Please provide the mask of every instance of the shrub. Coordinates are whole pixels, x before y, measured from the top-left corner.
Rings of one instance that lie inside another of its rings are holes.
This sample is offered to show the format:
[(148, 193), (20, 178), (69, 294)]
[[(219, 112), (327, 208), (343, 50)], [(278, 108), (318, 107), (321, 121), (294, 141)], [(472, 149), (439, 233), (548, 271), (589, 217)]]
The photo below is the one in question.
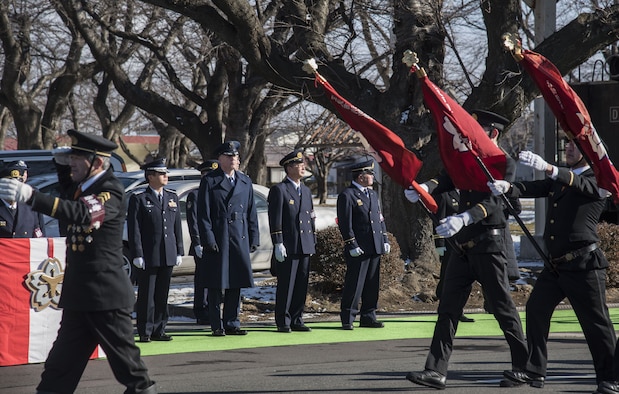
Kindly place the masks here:
[(607, 270), (607, 288), (619, 288), (619, 244), (617, 241), (619, 237), (619, 225), (602, 222), (598, 226), (598, 233), (600, 240), (600, 247), (604, 253), (609, 263), (609, 267)]
[[(346, 271), (346, 265), (344, 255), (344, 243), (337, 226), (331, 226), (325, 229), (317, 231), (317, 238), (316, 253), (311, 258), (311, 268), (317, 276), (316, 280), (316, 284), (323, 293), (331, 293), (338, 292), (343, 285)], [(388, 232), (388, 238), (391, 245), (391, 252), (387, 255), (383, 255), (381, 259), (380, 282), (380, 287), (381, 291), (386, 289), (396, 282), (400, 283), (405, 273), (404, 262), (401, 257), (400, 248), (394, 236)]]

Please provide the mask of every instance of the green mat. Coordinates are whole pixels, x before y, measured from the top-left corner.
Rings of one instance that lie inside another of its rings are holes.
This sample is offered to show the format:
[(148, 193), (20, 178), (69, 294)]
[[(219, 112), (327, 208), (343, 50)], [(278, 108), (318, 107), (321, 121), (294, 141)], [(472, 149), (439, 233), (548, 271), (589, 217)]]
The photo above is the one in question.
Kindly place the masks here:
[[(354, 331), (342, 330), (340, 322), (319, 322), (306, 324), (313, 329), (309, 332), (278, 333), (275, 327), (241, 327), (249, 331), (247, 336), (212, 337), (209, 329), (199, 328), (192, 330), (167, 332), (174, 337), (172, 342), (137, 343), (143, 356), (179, 353), (242, 349), (263, 347), (352, 342), (417, 338), (431, 338), (437, 317), (435, 314), (380, 318), (386, 325), (383, 329), (359, 328), (356, 322)], [(474, 323), (459, 323), (456, 337), (502, 336), (502, 332), (493, 316), (485, 313), (475, 314), (466, 314), (475, 319)], [(582, 330), (572, 309), (555, 311), (551, 325), (551, 333), (578, 333)], [(613, 322), (619, 322), (619, 308), (611, 308), (610, 312)], [(523, 311), (520, 315), (525, 327), (526, 323)]]

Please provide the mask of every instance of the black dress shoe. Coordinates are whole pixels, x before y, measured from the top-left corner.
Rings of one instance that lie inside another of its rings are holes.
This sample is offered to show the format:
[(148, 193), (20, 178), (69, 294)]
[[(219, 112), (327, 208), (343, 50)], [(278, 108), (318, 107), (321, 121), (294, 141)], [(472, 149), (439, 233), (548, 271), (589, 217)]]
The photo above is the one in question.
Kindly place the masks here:
[(353, 328), (354, 328), (352, 324), (342, 324), (342, 329), (345, 330), (353, 330)]
[(226, 335), (247, 335), (248, 332), (239, 328), (233, 328), (231, 329), (226, 329), (225, 332)]
[(359, 325), (359, 327), (372, 328), (383, 328), (384, 326), (384, 324), (382, 322), (378, 321), (369, 321), (365, 322), (361, 321)]
[(619, 393), (619, 382), (604, 381), (599, 384), (595, 393), (604, 394), (614, 394)]
[(459, 321), (462, 322), (475, 322), (475, 319), (468, 317), (464, 314), (460, 316)]
[(146, 343), (151, 342), (151, 337), (147, 335), (145, 336), (140, 336), (139, 338), (139, 342)]
[(291, 327), (290, 327), (292, 331), (304, 332), (308, 332), (311, 331), (311, 328), (303, 324), (301, 325), (291, 325)]
[(421, 372), (409, 372), (406, 377), (406, 379), (414, 383), (425, 386), (430, 387), (437, 389), (445, 389), (446, 385), (446, 377), (438, 372), (430, 370), (425, 370)]
[(163, 335), (155, 336), (154, 335), (150, 338), (154, 341), (170, 341), (173, 339), (172, 336), (165, 334), (161, 334)]
[(282, 327), (277, 327), (277, 332), (285, 333), (289, 333), (291, 332), (291, 328), (286, 326), (280, 326)]
[(226, 335), (226, 332), (222, 329), (216, 329), (212, 331), (212, 335), (218, 337), (222, 337)]
[[(523, 371), (511, 370), (506, 370), (502, 373), (505, 378), (500, 384), (501, 387), (510, 387), (518, 385), (528, 384), (532, 387), (537, 388), (543, 388), (545, 378), (542, 376), (527, 372)], [(510, 383), (513, 386), (509, 386)]]

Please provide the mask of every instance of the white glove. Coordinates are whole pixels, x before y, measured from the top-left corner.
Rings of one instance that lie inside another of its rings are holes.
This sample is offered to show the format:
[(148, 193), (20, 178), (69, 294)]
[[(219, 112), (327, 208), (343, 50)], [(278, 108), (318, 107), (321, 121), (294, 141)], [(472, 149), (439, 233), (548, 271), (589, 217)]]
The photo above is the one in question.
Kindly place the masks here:
[(384, 245), (384, 254), (389, 254), (391, 250), (391, 247), (389, 243), (385, 242)]
[(196, 257), (198, 258), (202, 258), (203, 254), (203, 246), (199, 245), (196, 245), (194, 248), (194, 252)]
[[(408, 187), (410, 188), (404, 190), (405, 197), (412, 203), (415, 203), (419, 201), (420, 197), (419, 193), (411, 187)], [(428, 186), (424, 184), (420, 184), (420, 187), (426, 191), (426, 193), (429, 189)]]
[(281, 243), (276, 243), (274, 248), (275, 258), (278, 262), (283, 262), (287, 256), (287, 252), (285, 246)]
[(133, 265), (138, 268), (143, 269), (145, 269), (144, 263), (144, 259), (141, 257), (137, 257), (133, 259)]
[(540, 156), (532, 152), (528, 151), (521, 151), (519, 155), (519, 162), (524, 165), (535, 169), (539, 171), (546, 171), (548, 167), (548, 163)]
[(22, 203), (27, 201), (31, 198), (33, 191), (32, 187), (14, 178), (2, 178), (0, 181), (0, 198), (8, 202), (15, 202)]
[(364, 252), (360, 247), (356, 247), (356, 248), (349, 250), (349, 253), (351, 257), (358, 257), (363, 254), (364, 254)]
[(606, 198), (611, 196), (611, 193), (607, 190), (603, 188), (598, 188), (598, 191), (600, 198)]
[(508, 182), (503, 180), (496, 180), (493, 182), (487, 182), (487, 184), (493, 195), (497, 196), (503, 194), (507, 193), (510, 189), (512, 184)]
[(442, 257), (443, 257), (446, 251), (446, 247), (444, 246), (439, 246), (441, 247), (436, 247), (436, 251), (439, 256)]
[(182, 262), (183, 262), (182, 260), (182, 256), (178, 255), (177, 255), (176, 259), (175, 266), (181, 266)]
[(70, 164), (70, 160), (69, 155), (71, 151), (71, 147), (69, 146), (61, 146), (63, 147), (58, 147), (53, 150), (52, 153), (54, 157), (56, 163), (60, 165), (68, 165)]
[(437, 226), (435, 230), (438, 235), (447, 238), (451, 237), (457, 233), (465, 226), (469, 225), (472, 221), (470, 214), (468, 212), (464, 212), (464, 213), (457, 215), (447, 217), (439, 221), (439, 226)]

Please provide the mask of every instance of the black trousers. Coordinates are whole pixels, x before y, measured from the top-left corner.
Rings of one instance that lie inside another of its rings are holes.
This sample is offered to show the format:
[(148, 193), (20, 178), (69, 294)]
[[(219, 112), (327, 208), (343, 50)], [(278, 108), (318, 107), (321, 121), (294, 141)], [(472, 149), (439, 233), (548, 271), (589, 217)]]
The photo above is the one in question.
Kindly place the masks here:
[(571, 304), (581, 326), (592, 356), (598, 382), (615, 380), (616, 373), (613, 373), (613, 358), (616, 341), (616, 335), (606, 306), (605, 269), (582, 271), (561, 271), (556, 275), (544, 269), (538, 278), (526, 306), (527, 330), (527, 337), (530, 355), (526, 370), (546, 377), (547, 358), (547, 342), (552, 314), (559, 303), (567, 297)]
[(528, 353), (521, 323), (516, 307), (510, 295), (506, 267), (506, 259), (504, 253), (491, 253), (471, 255), (462, 257), (452, 252), (446, 269), (442, 292), (438, 308), (438, 317), (428, 356), (426, 360), (425, 368), (446, 375), (460, 316), (471, 292), (473, 282), (478, 281), (488, 297), (488, 301), (509, 345), (513, 368), (524, 369), (527, 359)]
[(131, 315), (131, 308), (117, 310), (88, 312), (64, 310), (58, 335), (47, 358), (41, 380), (37, 388), (40, 391), (60, 393), (73, 393), (77, 386), (90, 357), (99, 344), (103, 349), (116, 379), (127, 388), (126, 393), (132, 393), (139, 392), (153, 384), (148, 375), (146, 367), (140, 357), (140, 349), (135, 345)]
[(168, 296), (173, 267), (171, 266), (165, 266), (163, 267), (152, 267), (145, 270), (138, 270), (138, 293), (136, 307), (136, 323), (139, 336), (160, 336), (165, 334), (165, 330), (169, 316), (168, 307)]
[(282, 262), (276, 262), (277, 266), (277, 282), (275, 308), (275, 322), (278, 327), (286, 327), (304, 325), (302, 316), (304, 309), (307, 294), (309, 275), (310, 255), (291, 255)]
[(206, 321), (209, 319), (208, 312), (208, 303), (206, 295), (207, 290), (206, 285), (206, 273), (204, 257), (200, 258), (194, 256), (195, 265), (194, 280), (194, 302), (193, 309), (196, 319)]
[[(360, 313), (360, 321), (367, 322), (375, 321), (379, 294), (380, 268), (380, 255), (362, 255), (358, 257), (352, 257), (345, 251), (347, 267), (342, 295), (340, 316), (342, 324), (351, 324), (354, 322), (356, 315)], [(361, 301), (361, 308), (359, 308), (359, 301)]]
[[(208, 300), (209, 317), (211, 330), (222, 329), (229, 330), (241, 327), (239, 318), (240, 310), (240, 298), (241, 290), (240, 288), (228, 289), (219, 289), (209, 288), (207, 296)], [(221, 305), (223, 301), (223, 317), (222, 314)]]

